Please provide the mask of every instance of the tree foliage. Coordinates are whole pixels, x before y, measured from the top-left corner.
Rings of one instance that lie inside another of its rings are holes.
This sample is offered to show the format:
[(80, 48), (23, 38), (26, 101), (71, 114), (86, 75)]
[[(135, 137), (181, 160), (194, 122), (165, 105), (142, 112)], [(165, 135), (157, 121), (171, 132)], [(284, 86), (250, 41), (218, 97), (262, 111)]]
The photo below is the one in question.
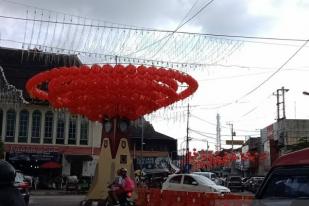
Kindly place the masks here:
[(288, 149), (294, 151), (300, 150), (305, 148), (309, 147), (309, 138), (305, 137), (301, 137), (298, 141), (298, 143), (293, 145), (290, 145)]

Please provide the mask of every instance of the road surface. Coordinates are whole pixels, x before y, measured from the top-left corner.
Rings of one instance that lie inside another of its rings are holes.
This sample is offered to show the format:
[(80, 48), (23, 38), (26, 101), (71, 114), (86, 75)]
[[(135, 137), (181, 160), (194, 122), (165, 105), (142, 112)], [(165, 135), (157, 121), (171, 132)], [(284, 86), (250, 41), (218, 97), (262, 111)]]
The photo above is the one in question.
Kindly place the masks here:
[(79, 206), (80, 202), (86, 197), (83, 195), (47, 195), (42, 195), (38, 196), (31, 196), (29, 206)]

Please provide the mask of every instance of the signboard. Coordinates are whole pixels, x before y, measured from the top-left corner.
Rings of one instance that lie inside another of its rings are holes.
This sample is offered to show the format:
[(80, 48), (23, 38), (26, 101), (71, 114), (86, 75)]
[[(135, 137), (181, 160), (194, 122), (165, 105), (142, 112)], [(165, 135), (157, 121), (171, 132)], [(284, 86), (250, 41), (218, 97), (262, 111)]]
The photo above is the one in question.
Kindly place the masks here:
[(161, 169), (168, 168), (169, 166), (169, 158), (167, 157), (142, 157), (144, 158), (138, 157), (137, 160), (137, 164), (141, 166), (142, 168), (151, 169), (159, 168)]
[(10, 161), (48, 161), (61, 162), (61, 159), (62, 155), (58, 153), (51, 153), (47, 152), (39, 154), (40, 153), (27, 153), (19, 152), (17, 153), (8, 153), (7, 155), (7, 159)]
[(244, 143), (244, 141), (242, 140), (232, 140), (234, 141), (230, 140), (226, 140), (226, 145), (243, 145)]

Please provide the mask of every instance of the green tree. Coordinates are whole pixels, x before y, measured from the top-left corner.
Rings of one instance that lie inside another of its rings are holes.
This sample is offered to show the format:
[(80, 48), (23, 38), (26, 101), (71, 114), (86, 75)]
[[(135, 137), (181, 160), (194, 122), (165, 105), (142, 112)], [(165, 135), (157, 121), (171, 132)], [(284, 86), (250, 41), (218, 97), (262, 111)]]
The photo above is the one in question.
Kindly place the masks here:
[(4, 144), (0, 138), (0, 159), (3, 159), (4, 157)]
[(293, 151), (295, 151), (303, 149), (309, 147), (309, 138), (307, 137), (301, 137), (298, 141), (298, 143), (293, 145), (291, 145), (287, 148)]

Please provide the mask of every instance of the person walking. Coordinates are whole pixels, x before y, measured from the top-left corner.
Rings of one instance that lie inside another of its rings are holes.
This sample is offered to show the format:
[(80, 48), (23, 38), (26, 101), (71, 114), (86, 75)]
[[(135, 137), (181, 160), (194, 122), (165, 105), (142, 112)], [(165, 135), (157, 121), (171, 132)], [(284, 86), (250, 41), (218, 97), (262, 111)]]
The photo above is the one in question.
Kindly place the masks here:
[(20, 193), (18, 189), (14, 187), (15, 178), (16, 174), (16, 171), (12, 165), (6, 161), (2, 160), (0, 160), (0, 206), (26, 206), (25, 202)]
[(37, 176), (33, 178), (34, 186), (34, 188), (36, 191), (39, 183), (39, 176), (38, 178)]

